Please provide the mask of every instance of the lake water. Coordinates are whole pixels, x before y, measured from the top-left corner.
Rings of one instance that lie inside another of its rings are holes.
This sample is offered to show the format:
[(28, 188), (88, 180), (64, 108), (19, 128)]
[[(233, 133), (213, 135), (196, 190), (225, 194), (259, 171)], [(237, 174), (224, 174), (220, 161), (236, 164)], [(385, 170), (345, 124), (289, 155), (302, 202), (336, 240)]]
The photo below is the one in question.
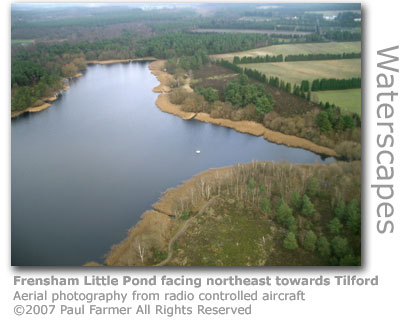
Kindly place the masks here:
[[(129, 228), (136, 224), (143, 212), (156, 202), (162, 192), (206, 169), (226, 166), (258, 160), (287, 161), (295, 163), (324, 163), (320, 156), (305, 150), (273, 144), (259, 137), (239, 133), (231, 129), (193, 120), (185, 121), (176, 116), (161, 112), (154, 103), (158, 94), (151, 91), (159, 83), (149, 70), (147, 61), (119, 64), (89, 66), (84, 76), (71, 82), (71, 88), (48, 109), (39, 113), (23, 115), (11, 121), (11, 207), (12, 265), (81, 265), (92, 260), (101, 262), (111, 246), (124, 239)], [(199, 155), (194, 152), (198, 149), (202, 150)], [(328, 157), (325, 162), (334, 161)]]

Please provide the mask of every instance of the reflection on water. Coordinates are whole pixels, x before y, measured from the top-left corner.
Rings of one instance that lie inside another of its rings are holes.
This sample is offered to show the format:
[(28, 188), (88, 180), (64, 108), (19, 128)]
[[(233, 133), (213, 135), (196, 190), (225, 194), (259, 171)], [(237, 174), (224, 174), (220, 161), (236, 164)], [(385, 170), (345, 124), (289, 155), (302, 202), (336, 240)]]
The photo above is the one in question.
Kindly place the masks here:
[[(12, 224), (12, 265), (81, 265), (91, 260), (102, 261), (103, 256), (113, 244), (120, 242), (126, 235), (127, 230), (137, 222), (141, 214), (159, 198), (161, 192), (206, 169), (259, 160), (288, 161), (295, 163), (322, 163), (322, 158), (312, 152), (270, 143), (262, 138), (244, 134), (222, 127), (196, 121), (187, 121), (160, 111), (154, 104), (157, 95), (151, 89), (159, 83), (150, 72), (147, 61), (121, 64), (90, 66), (83, 77), (71, 82), (71, 88), (48, 109), (36, 114), (28, 114), (12, 120), (11, 132), (12, 142), (11, 152), (12, 162), (11, 188)], [(200, 156), (194, 152), (201, 149)]]

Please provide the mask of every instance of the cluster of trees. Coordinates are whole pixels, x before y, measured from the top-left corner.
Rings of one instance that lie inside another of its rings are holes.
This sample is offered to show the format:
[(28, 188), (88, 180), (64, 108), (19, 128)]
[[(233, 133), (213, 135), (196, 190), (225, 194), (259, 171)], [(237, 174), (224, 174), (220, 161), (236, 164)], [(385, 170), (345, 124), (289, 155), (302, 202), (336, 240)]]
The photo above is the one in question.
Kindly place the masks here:
[(242, 73), (243, 71), (243, 69), (237, 65), (226, 60), (222, 59), (221, 60), (217, 59), (215, 63), (218, 65), (222, 66), (233, 71), (237, 73)]
[(40, 81), (41, 77), (42, 77), (48, 72), (42, 66), (37, 63), (30, 61), (22, 60), (12, 61), (11, 68), (11, 87), (13, 88), (17, 86), (24, 86), (33, 85)]
[(316, 125), (318, 126), (321, 132), (325, 132), (335, 130), (342, 130), (344, 131), (349, 130), (353, 130), (356, 126), (361, 127), (361, 120), (358, 114), (343, 113), (345, 114), (341, 113), (340, 108), (335, 107), (335, 105), (331, 105), (327, 102), (325, 106), (325, 110), (320, 111), (316, 117), (315, 120)]
[(344, 200), (340, 199), (337, 204), (332, 213), (332, 218), (329, 222), (326, 230), (322, 231), (321, 227), (316, 227), (317, 217), (318, 213), (311, 199), (316, 199), (316, 201), (321, 201), (322, 195), (317, 178), (311, 178), (304, 194), (300, 194), (297, 190), (292, 190), (288, 204), (282, 197), (276, 204), (275, 209), (275, 220), (287, 231), (283, 240), (283, 247), (288, 250), (294, 250), (301, 246), (306, 250), (315, 253), (323, 259), (328, 259), (329, 263), (333, 265), (360, 265), (360, 258), (355, 255), (353, 249), (349, 244), (348, 240), (356, 236), (360, 236), (361, 230), (361, 221), (360, 206), (358, 201), (354, 199), (346, 203)]
[(361, 80), (360, 76), (355, 78), (345, 79), (333, 79), (335, 78), (327, 79), (326, 78), (320, 79), (316, 79), (312, 81), (311, 87), (311, 91), (337, 90), (353, 89), (360, 88), (361, 88)]
[(357, 32), (343, 31), (335, 30), (337, 31), (326, 31), (324, 34), (325, 39), (333, 41), (337, 41), (341, 42), (346, 41), (361, 41), (361, 32)]
[(52, 75), (47, 74), (42, 76), (39, 82), (32, 86), (24, 86), (20, 87), (16, 85), (12, 88), (11, 105), (11, 110), (16, 111), (23, 110), (29, 106), (34, 106), (37, 101), (43, 97), (50, 94), (54, 91), (59, 89), (61, 84), (61, 78), (55, 75), (51, 74)]
[(288, 55), (284, 58), (286, 62), (295, 61), (302, 61), (321, 60), (326, 60), (347, 59), (354, 59), (361, 58), (361, 53), (344, 53), (340, 54), (324, 53), (316, 53), (312, 54), (306, 54)]
[(38, 59), (26, 60), (21, 57), (17, 57), (12, 61), (11, 70), (11, 85), (12, 89), (11, 106), (11, 111), (23, 110), (28, 107), (33, 106), (37, 103), (41, 103), (41, 98), (52, 95), (57, 91), (61, 89), (62, 83), (62, 77), (71, 77), (77, 74), (79, 71), (84, 70), (87, 64), (83, 55), (79, 54), (69, 55), (67, 53), (57, 57), (49, 57), (51, 60), (43, 63)]
[(224, 95), (226, 100), (232, 103), (233, 107), (244, 107), (251, 104), (255, 105), (256, 111), (260, 114), (264, 115), (272, 111), (274, 106), (274, 102), (272, 96), (268, 93), (266, 94), (264, 86), (260, 84), (256, 86), (256, 85), (249, 84), (248, 78), (246, 74), (241, 74), (239, 81), (235, 80), (229, 82)]
[(207, 54), (204, 50), (198, 50), (195, 55), (191, 56), (184, 56), (168, 59), (165, 65), (166, 71), (172, 74), (176, 74), (179, 68), (185, 71), (190, 70), (196, 70), (201, 68), (205, 64), (209, 62), (210, 60)]
[(219, 96), (218, 91), (212, 88), (207, 88), (197, 87), (196, 89), (195, 87), (195, 92), (197, 92), (199, 94), (203, 95), (203, 96), (207, 102), (212, 103), (219, 100)]
[[(233, 80), (227, 83), (224, 93), (224, 104), (220, 99), (217, 90), (210, 88), (195, 87), (195, 92), (201, 95), (209, 104), (208, 106), (202, 106), (200, 110), (193, 106), (205, 104), (204, 102), (198, 103), (198, 98), (178, 90), (174, 90), (171, 95), (171, 103), (182, 104), (182, 108), (186, 111), (195, 111), (193, 112), (204, 111), (210, 113), (212, 116), (226, 118), (233, 118), (233, 120), (258, 120), (259, 116), (263, 119), (264, 115), (272, 111), (274, 107), (274, 101), (271, 94), (265, 92), (265, 87), (261, 84), (258, 85), (250, 84), (246, 74), (241, 74), (239, 80)], [(189, 100), (187, 103), (187, 96), (190, 96)], [(221, 109), (224, 109), (221, 115), (220, 113)], [(239, 112), (240, 108), (244, 112)]]
[(239, 64), (256, 63), (275, 62), (283, 62), (283, 56), (281, 53), (280, 55), (272, 56), (268, 55), (264, 56), (254, 56), (256, 57), (246, 56), (241, 57), (236, 56), (234, 57), (233, 62), (235, 64)]

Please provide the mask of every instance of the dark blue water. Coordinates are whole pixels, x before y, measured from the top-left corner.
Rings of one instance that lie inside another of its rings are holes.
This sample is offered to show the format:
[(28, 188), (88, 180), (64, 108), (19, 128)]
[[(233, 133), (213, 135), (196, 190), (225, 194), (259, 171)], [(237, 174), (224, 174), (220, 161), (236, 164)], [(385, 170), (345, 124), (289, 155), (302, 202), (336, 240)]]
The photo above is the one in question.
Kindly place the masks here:
[[(320, 156), (308, 151), (270, 143), (262, 138), (239, 133), (231, 129), (192, 120), (187, 121), (160, 111), (154, 104), (157, 94), (151, 90), (159, 83), (150, 72), (146, 62), (90, 66), (83, 77), (72, 82), (69, 90), (47, 110), (34, 114), (24, 115), (11, 121), (11, 155), (12, 265), (81, 265), (92, 260), (101, 262), (111, 246), (126, 237), (127, 230), (137, 223), (141, 214), (156, 202), (162, 192), (204, 170), (257, 160), (287, 161), (295, 163), (322, 163)], [(195, 153), (196, 149), (202, 150), (200, 156)]]

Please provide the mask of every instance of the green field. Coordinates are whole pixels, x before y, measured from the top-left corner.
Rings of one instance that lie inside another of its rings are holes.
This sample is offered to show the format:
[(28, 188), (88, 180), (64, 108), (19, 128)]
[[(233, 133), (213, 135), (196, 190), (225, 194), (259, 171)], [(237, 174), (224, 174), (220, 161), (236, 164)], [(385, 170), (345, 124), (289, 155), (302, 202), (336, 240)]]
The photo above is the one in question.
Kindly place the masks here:
[(361, 114), (361, 89), (350, 89), (346, 90), (342, 90), (324, 91), (312, 92), (312, 100), (319, 102), (324, 102), (322, 103), (328, 102), (351, 112)]
[(361, 77), (361, 59), (342, 59), (338, 60), (303, 61), (292, 62), (272, 63), (261, 63), (245, 64), (239, 65), (243, 67), (257, 70), (262, 73), (266, 74), (267, 77), (279, 77), (280, 79), (293, 84), (300, 84), (302, 80), (311, 80), (325, 78), (334, 78), (341, 79), (357, 77)]
[(309, 14), (307, 13), (316, 14), (321, 14), (324, 16), (336, 16), (340, 13), (349, 12), (360, 14), (361, 14), (361, 11), (359, 10), (324, 10), (322, 11), (309, 11), (305, 13)]
[(273, 55), (277, 55), (281, 54), (285, 56), (291, 54), (297, 54), (330, 53), (357, 53), (361, 52), (361, 44), (360, 40), (355, 42), (336, 42), (314, 43), (285, 44), (281, 45), (275, 45), (239, 52), (223, 54), (213, 55), (212, 57), (215, 59), (222, 59), (232, 61), (234, 56), (238, 56), (240, 57), (247, 56), (251, 56), (253, 57), (258, 56)]
[(12, 41), (11, 39), (11, 44), (27, 44), (34, 43), (34, 40), (30, 40), (18, 39), (13, 39)]

